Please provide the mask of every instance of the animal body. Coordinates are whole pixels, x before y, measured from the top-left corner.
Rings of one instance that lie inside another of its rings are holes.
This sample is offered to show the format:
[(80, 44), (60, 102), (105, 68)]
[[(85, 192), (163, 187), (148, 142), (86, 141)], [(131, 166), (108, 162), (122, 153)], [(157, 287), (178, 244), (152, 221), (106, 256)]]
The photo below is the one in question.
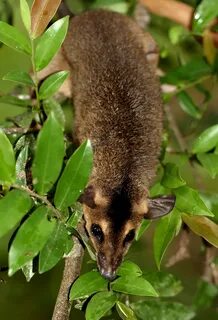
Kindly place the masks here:
[(129, 18), (117, 13), (101, 10), (87, 12), (71, 19), (68, 34), (62, 48), (62, 58), (68, 66), (71, 72), (70, 84), (75, 108), (75, 124), (74, 133), (80, 144), (86, 139), (90, 139), (94, 154), (94, 163), (92, 172), (87, 186), (80, 198), (83, 205), (84, 216), (87, 230), (96, 252), (98, 266), (101, 273), (105, 278), (114, 279), (116, 270), (134, 238), (137, 229), (144, 218), (156, 218), (168, 213), (174, 207), (174, 200), (172, 196), (149, 199), (149, 187), (154, 178), (161, 144), (163, 113), (159, 84), (155, 74), (157, 52), (155, 44), (150, 35), (146, 34)]

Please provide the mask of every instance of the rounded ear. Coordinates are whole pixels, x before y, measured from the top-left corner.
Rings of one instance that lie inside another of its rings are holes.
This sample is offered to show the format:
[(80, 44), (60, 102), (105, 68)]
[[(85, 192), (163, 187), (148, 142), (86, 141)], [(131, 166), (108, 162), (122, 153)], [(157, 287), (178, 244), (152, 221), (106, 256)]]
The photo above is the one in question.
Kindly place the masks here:
[(93, 186), (91, 185), (86, 188), (85, 188), (84, 192), (80, 195), (77, 201), (81, 203), (86, 205), (92, 209), (96, 208), (95, 197), (95, 191)]
[(167, 196), (162, 196), (156, 197), (152, 199), (148, 199), (148, 210), (144, 217), (146, 219), (156, 219), (165, 215), (169, 213), (174, 208), (176, 197), (173, 195), (165, 195)]

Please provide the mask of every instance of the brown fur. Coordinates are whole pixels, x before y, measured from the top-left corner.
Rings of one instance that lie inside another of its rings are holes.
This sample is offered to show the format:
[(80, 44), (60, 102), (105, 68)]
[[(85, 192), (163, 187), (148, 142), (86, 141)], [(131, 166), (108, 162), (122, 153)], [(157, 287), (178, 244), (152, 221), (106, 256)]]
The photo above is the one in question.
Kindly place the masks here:
[(71, 20), (69, 30), (61, 52), (62, 57), (55, 59), (63, 62), (63, 55), (71, 72), (71, 88), (75, 109), (75, 134), (79, 144), (89, 137), (94, 151), (94, 165), (88, 186), (80, 199), (83, 204), (84, 215), (86, 222), (86, 227), (96, 251), (99, 269), (105, 277), (112, 279), (116, 270), (134, 237), (135, 232), (145, 215), (152, 218), (149, 206), (154, 210), (154, 216), (158, 217), (169, 212), (172, 207), (172, 199), (164, 198), (165, 212), (159, 199), (151, 200), (147, 199), (149, 187), (155, 175), (161, 143), (163, 112), (159, 84), (155, 74), (157, 59), (157, 51), (155, 43), (149, 34), (145, 33), (128, 17), (108, 11), (100, 10), (85, 13)]

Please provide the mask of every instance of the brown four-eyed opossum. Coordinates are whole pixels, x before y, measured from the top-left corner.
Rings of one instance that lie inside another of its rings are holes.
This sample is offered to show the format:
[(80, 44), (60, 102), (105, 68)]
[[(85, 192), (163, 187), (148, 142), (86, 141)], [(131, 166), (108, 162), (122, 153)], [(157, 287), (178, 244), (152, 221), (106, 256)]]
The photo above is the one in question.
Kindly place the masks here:
[(97, 261), (100, 272), (103, 276), (111, 280), (115, 277), (115, 273), (130, 245), (143, 218), (153, 219), (166, 214), (172, 210), (175, 200), (172, 196), (150, 199), (148, 192), (149, 187), (154, 177), (160, 151), (162, 132), (163, 109), (160, 93), (160, 87), (155, 74), (157, 55), (155, 43), (149, 34), (143, 32), (130, 18), (117, 13), (101, 10), (88, 12), (71, 19), (68, 34), (62, 48), (62, 68), (68, 67), (71, 72), (70, 84), (75, 108), (75, 128), (74, 133), (80, 144), (86, 139), (90, 139), (94, 154), (94, 163), (89, 182), (80, 199), (83, 204), (84, 217), (86, 222), (86, 228), (96, 251)]

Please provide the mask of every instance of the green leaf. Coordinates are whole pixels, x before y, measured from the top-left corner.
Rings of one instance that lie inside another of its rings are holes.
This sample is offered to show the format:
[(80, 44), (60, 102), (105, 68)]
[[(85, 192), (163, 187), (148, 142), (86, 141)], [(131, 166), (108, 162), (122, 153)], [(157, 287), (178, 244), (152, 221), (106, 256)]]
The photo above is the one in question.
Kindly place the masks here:
[(154, 301), (139, 301), (135, 303), (131, 304), (131, 306), (135, 312), (137, 317), (141, 320), (149, 319), (150, 320), (184, 320), (190, 320), (194, 318), (195, 316), (194, 308), (190, 307), (191, 306), (186, 306), (180, 303), (175, 302), (171, 302), (161, 301), (156, 300)]
[(208, 128), (200, 134), (200, 136), (195, 140), (193, 144), (192, 151), (194, 153), (203, 153), (208, 151), (216, 147), (218, 143), (218, 124)]
[(81, 219), (83, 215), (82, 209), (80, 210), (75, 210), (72, 214), (68, 221), (67, 222), (67, 226), (71, 227), (72, 228), (76, 229), (77, 226)]
[(61, 105), (55, 100), (51, 98), (43, 101), (43, 107), (45, 112), (47, 116), (53, 111), (57, 120), (63, 129), (64, 129), (65, 125), (65, 116)]
[(88, 297), (94, 293), (99, 291), (103, 291), (107, 290), (108, 282), (108, 281), (101, 276), (98, 271), (91, 271), (89, 272), (84, 274), (79, 277), (73, 284), (71, 288), (70, 295), (70, 300), (81, 299), (83, 299)]
[(11, 95), (8, 95), (0, 97), (0, 103), (10, 104), (13, 105), (23, 107), (27, 108), (26, 107), (30, 105), (31, 105), (31, 100), (27, 99), (21, 99)]
[(17, 224), (25, 215), (30, 209), (32, 205), (32, 201), (28, 194), (25, 192), (18, 190), (13, 190), (9, 192), (4, 196), (4, 197), (0, 199), (0, 237), (4, 236), (6, 234), (13, 228), (17, 225)]
[(103, 9), (110, 10), (123, 14), (127, 14), (129, 8), (129, 4), (125, 1), (121, 0), (97, 0), (93, 2), (90, 7), (92, 9), (96, 9), (100, 8)]
[(158, 268), (159, 270), (160, 268), (161, 262), (166, 251), (169, 245), (173, 239), (175, 237), (178, 225), (180, 223), (181, 217), (179, 211), (174, 208), (172, 212), (166, 216), (160, 219), (157, 226), (156, 226), (153, 243), (155, 261)]
[(163, 272), (149, 272), (145, 274), (144, 273), (144, 277), (150, 282), (157, 292), (160, 297), (172, 297), (180, 293), (183, 289), (181, 281), (176, 278), (175, 277), (175, 276), (169, 273)]
[(47, 241), (55, 226), (55, 221), (49, 221), (47, 216), (49, 213), (49, 209), (44, 206), (39, 206), (31, 215), (21, 226), (18, 231), (14, 240), (13, 241), (9, 251), (9, 276), (11, 276), (18, 270), (35, 257), (43, 247)]
[(137, 319), (132, 309), (121, 302), (119, 300), (116, 304), (116, 309), (118, 313), (121, 318), (121, 319), (126, 320), (137, 320)]
[(16, 82), (23, 85), (32, 86), (34, 85), (33, 81), (28, 73), (23, 71), (12, 71), (8, 73), (1, 79)]
[(116, 295), (112, 292), (111, 291), (109, 292), (100, 292), (94, 295), (88, 304), (87, 308), (86, 309), (86, 320), (98, 320), (102, 318), (115, 304), (117, 300), (117, 299)]
[(16, 165), (16, 183), (17, 185), (21, 185), (25, 186), (26, 184), (26, 166), (28, 158), (28, 155), (29, 147), (27, 144), (20, 152), (17, 158)]
[(215, 285), (211, 283), (205, 282), (207, 281), (200, 280), (198, 286), (197, 292), (195, 297), (194, 300), (194, 305), (197, 310), (205, 310), (210, 308), (212, 304), (215, 297), (218, 296), (218, 287)]
[(212, 70), (211, 66), (207, 63), (206, 63), (204, 59), (200, 58), (194, 59), (189, 61), (188, 63), (174, 69), (168, 72), (165, 76), (161, 78), (161, 82), (163, 83), (176, 84), (174, 85), (189, 83), (198, 80), (203, 77), (211, 74)]
[(212, 178), (215, 178), (218, 173), (218, 154), (208, 153), (200, 153), (196, 155), (198, 159), (202, 165), (208, 172)]
[(0, 128), (0, 184), (4, 185), (8, 185), (12, 184), (15, 180), (15, 158), (13, 148), (9, 140), (3, 131)]
[(188, 31), (183, 26), (178, 25), (171, 27), (169, 30), (169, 38), (172, 44), (175, 45), (181, 41), (182, 40), (189, 35)]
[(162, 185), (167, 188), (177, 188), (181, 186), (186, 184), (186, 183), (182, 178), (180, 175), (179, 170), (179, 169), (176, 164), (172, 163), (167, 163), (164, 167), (164, 174), (162, 179), (161, 182)]
[(39, 92), (39, 98), (42, 99), (46, 99), (50, 97), (55, 93), (56, 93), (61, 86), (64, 82), (67, 77), (68, 77), (69, 73), (68, 71), (60, 71), (58, 72), (53, 74), (46, 78), (40, 87)]
[(92, 167), (92, 152), (91, 145), (89, 140), (87, 140), (75, 151), (68, 161), (65, 168), (63, 173), (58, 182), (55, 194), (54, 203), (58, 209), (62, 210), (73, 204), (77, 199), (88, 182), (88, 178)]
[(29, 260), (31, 261), (27, 262), (27, 264), (22, 267), (22, 271), (25, 277), (27, 282), (29, 282), (31, 280), (35, 273), (33, 270), (33, 260)]
[(200, 119), (202, 116), (200, 109), (197, 106), (194, 102), (189, 94), (188, 95), (186, 91), (182, 91), (177, 94), (178, 101), (181, 108), (184, 112), (188, 114), (192, 117), (196, 119)]
[(210, 22), (218, 15), (218, 11), (217, 0), (202, 0), (194, 12), (193, 25), (192, 24), (193, 29), (192, 29), (194, 33), (201, 34), (205, 28), (209, 26)]
[(124, 276), (126, 277), (121, 277), (115, 280), (111, 285), (112, 289), (115, 291), (121, 292), (127, 294), (141, 296), (146, 296), (157, 297), (158, 295), (157, 293), (151, 284), (146, 280), (142, 277), (138, 277)]
[(27, 0), (20, 0), (20, 8), (22, 20), (27, 31), (30, 32), (31, 24), (30, 10), (27, 2), (25, 1)]
[(147, 230), (151, 223), (151, 220), (145, 219), (144, 218), (139, 228), (136, 233), (135, 240), (138, 241), (144, 233)]
[(213, 214), (206, 205), (202, 199), (197, 191), (189, 187), (185, 186), (179, 188), (174, 191), (176, 195), (176, 207), (181, 211), (185, 213), (187, 213), (191, 215), (202, 215), (209, 216), (213, 217), (214, 215)]
[(202, 216), (191, 216), (184, 214), (182, 214), (182, 218), (183, 220), (193, 232), (202, 237), (214, 246), (218, 248), (218, 225), (214, 222), (207, 218)]
[(46, 194), (50, 190), (57, 179), (60, 173), (62, 167), (64, 154), (65, 154), (64, 137), (62, 129), (60, 125), (57, 121), (52, 111), (44, 124), (39, 134), (37, 139), (35, 155), (32, 168), (33, 182), (35, 190), (40, 194)]
[(50, 26), (44, 34), (40, 37), (36, 47), (35, 56), (35, 61), (36, 71), (39, 71), (48, 65), (48, 64), (54, 56), (57, 53), (63, 42), (67, 32), (69, 17), (65, 17), (63, 18), (58, 20)]
[(117, 271), (117, 275), (122, 276), (128, 276), (137, 277), (142, 275), (142, 272), (138, 265), (137, 265), (131, 261), (125, 260), (120, 266)]
[(69, 240), (69, 238), (67, 230), (64, 224), (59, 222), (54, 229), (47, 241), (47, 242), (43, 248), (40, 252), (39, 259), (39, 273), (43, 273), (53, 268), (59, 261), (63, 256), (66, 250), (66, 245)]
[(0, 42), (2, 42), (13, 49), (29, 55), (31, 54), (31, 48), (29, 39), (24, 36), (21, 32), (14, 27), (2, 21), (0, 21)]

